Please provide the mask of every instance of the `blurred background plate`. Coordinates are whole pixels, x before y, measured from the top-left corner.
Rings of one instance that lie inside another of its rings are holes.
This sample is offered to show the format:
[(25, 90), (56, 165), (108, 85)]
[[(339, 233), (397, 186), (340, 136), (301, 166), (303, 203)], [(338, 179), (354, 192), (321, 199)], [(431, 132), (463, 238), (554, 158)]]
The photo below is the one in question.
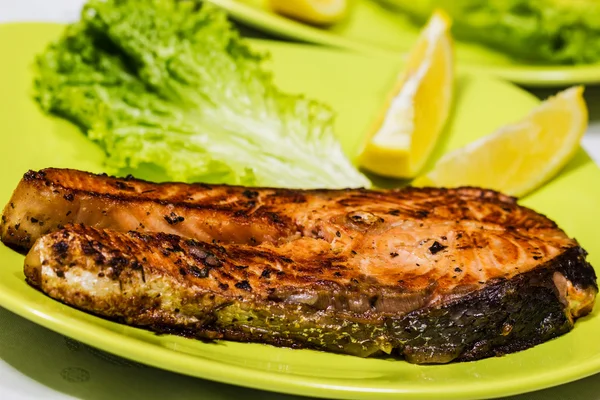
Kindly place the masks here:
[[(386, 55), (390, 57), (402, 57), (413, 45), (419, 33), (419, 27), (398, 11), (387, 8), (375, 0), (352, 0), (349, 14), (343, 21), (329, 28), (318, 28), (283, 17), (270, 11), (265, 0), (207, 0), (225, 9), (235, 19), (254, 28), (283, 38), (332, 46), (364, 52), (370, 54)], [(536, 65), (517, 60), (501, 52), (476, 44), (456, 41), (456, 50), (458, 66), (464, 70), (490, 74), (516, 83), (531, 87), (562, 86), (576, 84), (600, 84), (600, 64), (582, 65)]]
[[(393, 359), (367, 359), (307, 350), (294, 350), (263, 345), (227, 342), (208, 343), (169, 335), (160, 335), (101, 319), (54, 301), (26, 284), (23, 273), (23, 256), (0, 244), (0, 306), (43, 326), (97, 348), (145, 364), (196, 377), (265, 390), (321, 397), (374, 399), (395, 398), (411, 399), (422, 398), (468, 399), (516, 394), (565, 383), (600, 371), (600, 341), (596, 339), (600, 326), (599, 310), (579, 321), (571, 333), (528, 350), (507, 356), (468, 363), (434, 366), (420, 366)], [(102, 171), (103, 153), (73, 125), (41, 113), (31, 97), (32, 73), (31, 66), (35, 55), (63, 31), (62, 24), (0, 24), (0, 53), (7, 62), (0, 64), (0, 142), (4, 151), (0, 160), (0, 204), (5, 205), (24, 171), (47, 167), (69, 167), (98, 172)], [(336, 132), (350, 156), (356, 151), (356, 145), (400, 66), (388, 59), (316, 47), (255, 40), (253, 45), (272, 52), (271, 66), (278, 84), (286, 90), (326, 101), (338, 112)], [(540, 102), (537, 98), (507, 83), (462, 72), (458, 77), (454, 113), (443, 139), (437, 147), (434, 157), (462, 145), (526, 114)], [(600, 250), (596, 239), (600, 218), (600, 187), (590, 183), (600, 181), (600, 171), (581, 149), (560, 176), (522, 202), (556, 220), (570, 235), (574, 235), (590, 253), (590, 263), (600, 266)], [(83, 371), (69, 369), (68, 379), (82, 379)], [(39, 360), (32, 356), (18, 361), (35, 367)]]

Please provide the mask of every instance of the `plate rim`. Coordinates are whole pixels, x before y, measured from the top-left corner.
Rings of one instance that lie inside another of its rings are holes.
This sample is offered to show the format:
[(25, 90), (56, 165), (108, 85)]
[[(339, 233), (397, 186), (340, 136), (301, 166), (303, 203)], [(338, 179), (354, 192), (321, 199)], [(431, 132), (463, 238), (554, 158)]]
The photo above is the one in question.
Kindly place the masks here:
[[(539, 390), (547, 389), (571, 382), (596, 374), (600, 371), (600, 357), (596, 361), (570, 367), (557, 379), (553, 370), (532, 376), (523, 376), (515, 375), (509, 380), (495, 382), (493, 391), (489, 392), (490, 383), (472, 383), (467, 387), (463, 386), (460, 390), (452, 390), (452, 386), (433, 385), (427, 391), (402, 388), (384, 388), (364, 387), (335, 384), (328, 379), (307, 379), (299, 375), (283, 375), (276, 372), (258, 370), (220, 362), (171, 349), (119, 333), (114, 330), (89, 322), (88, 318), (122, 326), (122, 325), (82, 311), (41, 295), (47, 300), (57, 302), (56, 306), (68, 308), (69, 313), (81, 314), (86, 318), (77, 318), (62, 312), (57, 317), (20, 303), (16, 299), (6, 295), (7, 290), (0, 290), (0, 306), (32, 322), (65, 336), (106, 352), (157, 368), (197, 378), (238, 386), (277, 393), (335, 399), (351, 398), (356, 399), (394, 399), (401, 394), (406, 400), (430, 398), (434, 396), (442, 396), (447, 399), (461, 399), (494, 398), (529, 393)], [(131, 329), (149, 334), (154, 334), (141, 328), (126, 326)], [(196, 367), (188, 370), (184, 367), (191, 360)], [(0, 289), (6, 289), (4, 283), (0, 281)], [(286, 349), (292, 351), (316, 351), (304, 349), (300, 350)], [(429, 366), (416, 366), (423, 369)], [(92, 328), (91, 332), (87, 332), (87, 328)], [(351, 357), (344, 355), (335, 355), (342, 357)]]
[[(392, 57), (397, 57), (397, 53), (391, 50), (359, 42), (321, 30), (293, 20), (278, 16), (236, 0), (205, 0), (223, 9), (234, 19), (260, 30), (289, 39), (307, 43), (330, 46), (373, 55)], [(523, 86), (545, 88), (581, 84), (600, 84), (600, 63), (580, 65), (546, 65), (526, 64), (496, 67), (478, 65), (458, 60), (457, 68), (470, 72), (484, 74), (509, 81)]]

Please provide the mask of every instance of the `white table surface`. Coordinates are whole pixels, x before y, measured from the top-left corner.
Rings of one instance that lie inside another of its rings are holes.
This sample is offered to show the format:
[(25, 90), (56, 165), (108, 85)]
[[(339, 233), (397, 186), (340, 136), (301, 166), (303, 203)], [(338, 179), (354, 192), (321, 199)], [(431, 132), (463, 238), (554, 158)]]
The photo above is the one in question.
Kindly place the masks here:
[[(80, 398), (93, 400), (124, 399), (163, 399), (174, 400), (203, 399), (210, 400), (233, 399), (298, 400), (298, 397), (258, 391), (196, 379), (144, 366), (104, 353), (41, 327), (0, 308), (0, 400), (8, 399), (12, 400), (47, 399), (51, 400)], [(0, 0), (0, 22), (37, 21), (70, 22), (77, 19), (83, 0)], [(566, 399), (573, 400), (600, 400), (600, 374), (579, 381), (553, 388), (509, 398), (513, 400)], [(583, 146), (596, 162), (600, 163), (600, 86), (586, 89), (586, 98), (590, 111), (590, 127), (583, 141)], [(545, 98), (556, 90), (534, 90), (535, 95)]]

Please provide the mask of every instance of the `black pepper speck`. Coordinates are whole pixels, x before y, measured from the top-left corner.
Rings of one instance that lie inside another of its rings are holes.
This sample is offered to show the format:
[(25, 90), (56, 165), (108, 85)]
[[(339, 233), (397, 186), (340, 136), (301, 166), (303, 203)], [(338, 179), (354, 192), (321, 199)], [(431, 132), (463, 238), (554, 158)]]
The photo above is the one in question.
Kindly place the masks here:
[(189, 269), (191, 274), (198, 278), (205, 278), (209, 276), (209, 272), (211, 270), (207, 267), (203, 268), (199, 268), (193, 265), (189, 267)]
[(436, 241), (434, 241), (434, 242), (429, 248), (429, 252), (430, 250), (431, 254), (435, 254), (447, 248), (447, 246), (445, 246)]
[(247, 280), (242, 280), (244, 281), (237, 282), (235, 285), (236, 288), (247, 291), (252, 291), (252, 287), (251, 286)]
[(253, 199), (257, 197), (258, 197), (258, 193), (259, 192), (250, 190), (246, 190), (242, 192), (242, 195), (249, 199)]
[(224, 283), (219, 283), (219, 289), (224, 290), (222, 291), (228, 290), (229, 286), (228, 284)]
[(269, 268), (265, 268), (262, 272), (261, 274), (261, 278), (270, 278), (271, 274), (271, 270)]
[(170, 226), (184, 221), (186, 219), (182, 216), (179, 216), (177, 215), (173, 212), (171, 212), (170, 215), (165, 215), (164, 218)]

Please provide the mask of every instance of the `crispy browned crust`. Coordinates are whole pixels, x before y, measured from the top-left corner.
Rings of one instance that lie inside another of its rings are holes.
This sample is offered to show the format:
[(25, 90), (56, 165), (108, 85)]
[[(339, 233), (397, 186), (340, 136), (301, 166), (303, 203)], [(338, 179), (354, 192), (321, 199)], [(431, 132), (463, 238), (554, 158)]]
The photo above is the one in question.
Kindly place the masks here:
[[(382, 190), (349, 189), (345, 190), (296, 190), (240, 187), (223, 185), (171, 183), (152, 183), (128, 177), (122, 179), (74, 170), (49, 168), (38, 172), (30, 171), (25, 174), (4, 211), (0, 233), (4, 243), (28, 249), (39, 236), (70, 223), (87, 222), (91, 225), (122, 230), (146, 230), (144, 226), (160, 227), (162, 231), (200, 236), (208, 230), (206, 239), (251, 244), (288, 240), (299, 235), (317, 237), (321, 235), (318, 222), (349, 219), (357, 222), (352, 230), (361, 231), (368, 227), (405, 219), (425, 222), (439, 220), (475, 221), (516, 228), (556, 228), (554, 222), (533, 211), (517, 205), (514, 198), (489, 190), (474, 188), (440, 189), (435, 188)], [(132, 213), (134, 218), (120, 222), (115, 218), (120, 211)], [(239, 232), (238, 226), (245, 232), (238, 234), (220, 225), (225, 220)], [(356, 212), (369, 213), (363, 221)], [(148, 221), (159, 222), (163, 225), (153, 225)], [(195, 215), (199, 220), (187, 220)]]
[(37, 172), (29, 171), (19, 184), (4, 212), (0, 229), (2, 241), (8, 245), (26, 250), (42, 235), (75, 223), (121, 231), (160, 232), (175, 234), (206, 242), (269, 246), (301, 263), (296, 268), (341, 284), (356, 281), (387, 287), (399, 287), (411, 293), (430, 293), (432, 297), (463, 293), (497, 278), (508, 278), (535, 268), (578, 244), (567, 236), (548, 218), (516, 203), (515, 199), (493, 191), (474, 188), (443, 189), (427, 188), (411, 188), (392, 190), (294, 190), (177, 183), (151, 183), (129, 177), (122, 179), (72, 170), (47, 169)]
[[(99, 230), (81, 224), (68, 226), (57, 232), (43, 236), (29, 253), (25, 269), (29, 282), (36, 287), (40, 287), (39, 274), (30, 268), (34, 265), (39, 268), (39, 263), (30, 261), (44, 252), (46, 261), (60, 275), (66, 273), (71, 267), (89, 263), (104, 277), (125, 282), (131, 274), (143, 281), (149, 276), (169, 277), (177, 287), (172, 289), (183, 293), (191, 289), (216, 293), (231, 300), (242, 297), (247, 301), (269, 301), (309, 304), (316, 309), (348, 312), (361, 318), (372, 317), (374, 312), (380, 315), (398, 316), (441, 300), (441, 292), (432, 286), (420, 291), (411, 291), (397, 283), (389, 285), (385, 279), (358, 273), (358, 264), (363, 263), (366, 257), (358, 256), (352, 259), (329, 252), (315, 257), (293, 259), (293, 254), (285, 249), (273, 247), (207, 243), (166, 233), (142, 233), (134, 231), (123, 233), (110, 230)], [(463, 287), (459, 291), (462, 295), (476, 287)], [(137, 312), (134, 306), (131, 311), (133, 316)], [(128, 275), (121, 276), (126, 271)]]

